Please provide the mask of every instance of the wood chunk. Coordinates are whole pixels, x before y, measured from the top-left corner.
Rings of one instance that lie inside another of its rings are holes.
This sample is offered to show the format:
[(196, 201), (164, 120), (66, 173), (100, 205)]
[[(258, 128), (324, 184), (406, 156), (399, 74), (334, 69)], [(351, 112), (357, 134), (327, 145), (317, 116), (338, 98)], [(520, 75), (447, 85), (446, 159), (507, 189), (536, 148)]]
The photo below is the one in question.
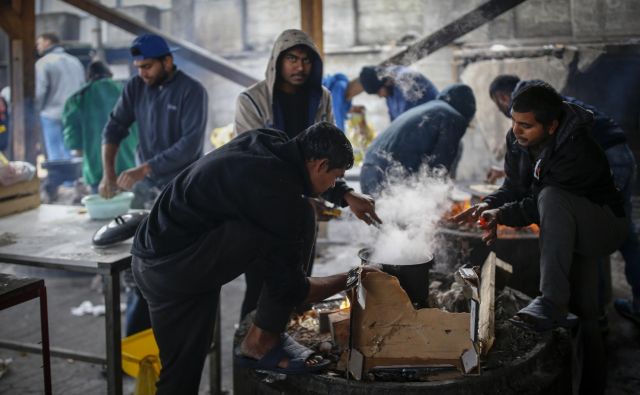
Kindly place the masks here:
[(495, 287), (496, 265), (497, 258), (494, 252), (491, 252), (484, 263), (482, 270), (480, 285), (480, 306), (478, 332), (478, 337), (480, 344), (480, 349), (481, 355), (486, 355), (491, 348), (495, 340)]
[(349, 344), (350, 322), (350, 313), (351, 312), (344, 310), (329, 314), (329, 320), (332, 339), (335, 344), (342, 349), (348, 348)]

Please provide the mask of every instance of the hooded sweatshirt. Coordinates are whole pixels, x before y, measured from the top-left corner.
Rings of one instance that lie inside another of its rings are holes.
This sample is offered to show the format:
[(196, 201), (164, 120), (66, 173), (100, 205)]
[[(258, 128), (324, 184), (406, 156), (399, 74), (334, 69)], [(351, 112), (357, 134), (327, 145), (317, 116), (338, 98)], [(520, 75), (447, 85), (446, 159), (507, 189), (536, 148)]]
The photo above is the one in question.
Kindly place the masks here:
[[(361, 184), (365, 193), (374, 193), (386, 177), (385, 171), (394, 163), (398, 162), (408, 174), (417, 172), (423, 164), (427, 164), (430, 168), (443, 167), (452, 173), (456, 158), (458, 157), (460, 141), (475, 113), (475, 98), (470, 87), (463, 84), (453, 84), (446, 88), (433, 100), (408, 110), (391, 123), (387, 129), (374, 140), (367, 150), (361, 175)], [(373, 173), (369, 171), (367, 167), (376, 169)], [(381, 177), (372, 177), (376, 173)]]
[(236, 135), (251, 130), (261, 128), (272, 128), (284, 131), (284, 111), (274, 98), (275, 85), (277, 80), (277, 61), (283, 53), (293, 47), (300, 45), (304, 45), (312, 51), (312, 66), (310, 75), (305, 87), (309, 93), (307, 121), (307, 127), (321, 121), (334, 122), (332, 111), (330, 92), (322, 86), (323, 63), (316, 45), (308, 35), (300, 30), (292, 29), (283, 31), (275, 41), (265, 74), (265, 80), (259, 82), (248, 88), (238, 96), (235, 115), (234, 131)]
[(517, 144), (514, 132), (510, 129), (507, 135), (507, 153), (505, 159), (506, 178), (500, 189), (484, 199), (491, 208), (501, 207), (501, 221), (506, 226), (526, 226), (532, 223), (539, 223), (539, 214), (537, 206), (537, 195), (547, 186), (557, 187), (576, 195), (585, 197), (597, 204), (609, 206), (616, 216), (623, 217), (624, 213), (622, 196), (615, 187), (607, 159), (602, 149), (591, 135), (590, 130), (593, 123), (593, 113), (577, 105), (565, 102), (563, 115), (557, 130), (536, 161), (534, 166), (527, 149)]

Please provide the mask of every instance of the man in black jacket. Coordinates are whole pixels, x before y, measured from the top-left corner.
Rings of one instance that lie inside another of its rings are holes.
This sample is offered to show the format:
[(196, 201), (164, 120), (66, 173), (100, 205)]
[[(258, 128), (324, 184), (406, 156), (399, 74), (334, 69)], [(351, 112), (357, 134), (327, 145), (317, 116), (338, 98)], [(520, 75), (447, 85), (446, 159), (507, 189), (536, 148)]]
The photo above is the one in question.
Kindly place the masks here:
[(135, 279), (149, 305), (153, 330), (159, 347), (162, 368), (157, 386), (158, 394), (197, 394), (202, 368), (212, 338), (220, 287), (252, 267), (263, 267), (264, 284), (254, 321), (235, 358), (246, 366), (289, 373), (307, 373), (327, 364), (283, 333), (293, 308), (300, 303), (318, 301), (345, 289), (347, 273), (321, 278), (306, 277), (305, 271), (315, 238), (315, 214), (307, 198), (317, 196), (331, 187), (353, 163), (352, 148), (344, 133), (332, 124), (323, 122), (313, 125), (292, 140), (283, 132), (267, 129), (246, 132), (193, 164), (166, 186), (156, 201), (148, 217), (139, 227), (134, 240), (132, 267)]
[(537, 223), (540, 227), (540, 295), (512, 319), (514, 324), (538, 331), (546, 331), (560, 326), (571, 327), (577, 320), (568, 310), (578, 314), (586, 345), (582, 388), (601, 394), (605, 383), (604, 348), (598, 327), (597, 258), (615, 251), (624, 240), (627, 233), (627, 224), (621, 195), (614, 185), (606, 156), (589, 132), (593, 119), (592, 114), (579, 106), (564, 102), (559, 94), (549, 85), (541, 81), (529, 84), (514, 93), (511, 113), (512, 127), (507, 136), (507, 153), (505, 159), (506, 180), (499, 190), (485, 198), (483, 202), (472, 207), (453, 219), (458, 221), (482, 219), (480, 224), (486, 229), (484, 239), (490, 245), (496, 240), (497, 225), (522, 226)]

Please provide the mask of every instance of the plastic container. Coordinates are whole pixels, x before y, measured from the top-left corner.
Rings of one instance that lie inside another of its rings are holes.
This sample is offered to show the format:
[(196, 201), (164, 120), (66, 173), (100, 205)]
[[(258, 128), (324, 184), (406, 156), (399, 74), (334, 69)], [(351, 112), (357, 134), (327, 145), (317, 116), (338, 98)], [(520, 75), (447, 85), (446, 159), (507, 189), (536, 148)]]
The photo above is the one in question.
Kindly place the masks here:
[(122, 368), (125, 373), (132, 377), (137, 378), (140, 371), (140, 365), (143, 360), (148, 357), (153, 361), (153, 368), (159, 376), (161, 366), (159, 356), (159, 350), (151, 328), (127, 337), (121, 340), (122, 360)]
[(92, 219), (110, 219), (120, 215), (124, 214), (128, 211), (134, 196), (133, 192), (122, 192), (109, 199), (105, 199), (98, 194), (89, 195), (84, 197), (81, 202), (87, 208), (89, 215)]

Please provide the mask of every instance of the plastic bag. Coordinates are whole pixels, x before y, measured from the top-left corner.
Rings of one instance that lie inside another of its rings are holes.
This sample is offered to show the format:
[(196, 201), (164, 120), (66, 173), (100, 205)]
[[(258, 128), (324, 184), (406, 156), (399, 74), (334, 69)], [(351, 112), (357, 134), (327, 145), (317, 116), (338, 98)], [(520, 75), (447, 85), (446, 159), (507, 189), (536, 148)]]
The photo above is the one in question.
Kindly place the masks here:
[(134, 395), (156, 395), (156, 384), (159, 378), (159, 372), (157, 368), (159, 364), (158, 357), (149, 355), (141, 360), (139, 366), (139, 372), (136, 381)]
[(5, 186), (9, 186), (17, 183), (31, 180), (36, 175), (36, 168), (31, 163), (18, 161), (9, 162), (0, 158), (0, 185)]

